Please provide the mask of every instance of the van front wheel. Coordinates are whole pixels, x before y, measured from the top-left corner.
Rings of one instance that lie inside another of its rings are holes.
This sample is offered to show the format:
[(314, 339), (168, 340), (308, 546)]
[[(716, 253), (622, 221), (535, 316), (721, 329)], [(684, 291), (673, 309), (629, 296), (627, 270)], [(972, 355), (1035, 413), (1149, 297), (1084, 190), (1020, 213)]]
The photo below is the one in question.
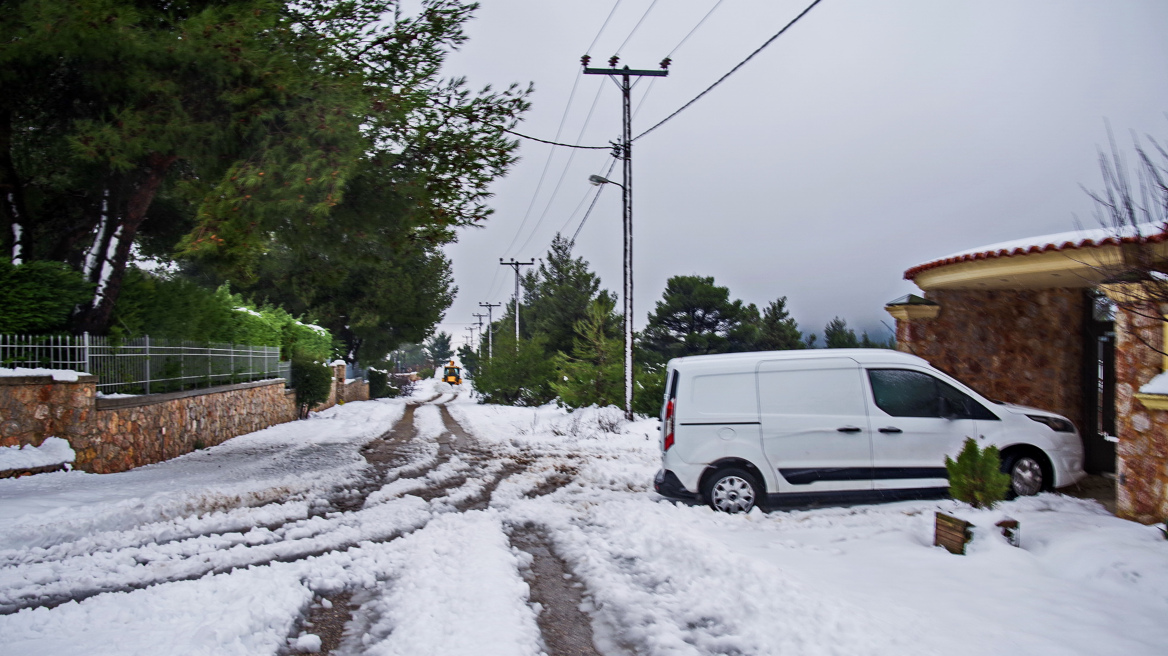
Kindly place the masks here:
[(750, 473), (737, 468), (726, 468), (717, 471), (707, 479), (703, 494), (705, 501), (713, 510), (730, 513), (739, 513), (748, 512), (757, 505), (762, 494), (760, 485)]

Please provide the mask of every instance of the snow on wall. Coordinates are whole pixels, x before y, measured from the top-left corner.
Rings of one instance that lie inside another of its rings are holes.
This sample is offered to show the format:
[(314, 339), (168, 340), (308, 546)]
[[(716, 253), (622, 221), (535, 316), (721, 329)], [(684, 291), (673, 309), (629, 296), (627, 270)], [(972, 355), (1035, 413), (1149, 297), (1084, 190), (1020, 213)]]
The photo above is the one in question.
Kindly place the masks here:
[(38, 448), (30, 445), (0, 447), (0, 470), (32, 469), (51, 466), (75, 461), (75, 453), (68, 441), (57, 437), (47, 437)]

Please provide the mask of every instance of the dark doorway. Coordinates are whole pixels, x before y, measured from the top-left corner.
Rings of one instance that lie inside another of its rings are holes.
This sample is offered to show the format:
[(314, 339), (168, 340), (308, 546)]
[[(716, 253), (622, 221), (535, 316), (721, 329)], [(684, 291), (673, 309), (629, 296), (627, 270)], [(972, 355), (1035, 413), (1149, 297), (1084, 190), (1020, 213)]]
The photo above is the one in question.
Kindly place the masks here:
[(1087, 292), (1088, 300), (1087, 306), (1089, 315), (1084, 322), (1085, 327), (1083, 392), (1084, 424), (1080, 428), (1085, 450), (1085, 470), (1092, 474), (1116, 473), (1115, 424), (1115, 355), (1114, 304), (1104, 295), (1092, 290)]

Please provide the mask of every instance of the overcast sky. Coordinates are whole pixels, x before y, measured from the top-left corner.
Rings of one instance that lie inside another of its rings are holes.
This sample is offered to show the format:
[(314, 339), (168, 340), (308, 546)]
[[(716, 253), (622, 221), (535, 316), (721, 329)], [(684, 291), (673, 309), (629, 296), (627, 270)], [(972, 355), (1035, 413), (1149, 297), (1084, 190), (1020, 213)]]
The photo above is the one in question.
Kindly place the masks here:
[[(761, 306), (783, 295), (804, 332), (819, 332), (834, 315), (886, 339), (884, 303), (917, 289), (902, 278), (906, 268), (953, 252), (1001, 241), (1093, 225), (1092, 206), (1079, 186), (1100, 187), (1096, 150), (1106, 144), (1105, 119), (1110, 121), (1121, 145), (1130, 145), (1129, 131), (1167, 137), (1168, 2), (1162, 0), (1054, 1), (824, 0), (795, 26), (699, 102), (634, 144), (635, 326), (642, 328), (670, 275), (711, 275), (735, 297)], [(636, 135), (680, 107), (745, 58), (809, 4), (810, 0), (630, 0), (621, 0), (604, 30), (614, 0), (486, 0), (467, 29), (471, 40), (448, 60), (447, 75), (465, 75), (473, 86), (535, 83), (532, 107), (517, 131), (551, 140), (603, 146), (620, 135), (620, 91), (604, 76), (580, 76), (579, 56), (591, 53), (595, 67), (617, 53), (631, 68), (654, 68), (671, 51), (673, 62), (667, 78), (644, 78), (633, 90)], [(593, 192), (587, 176), (607, 170), (612, 158), (604, 151), (575, 151), (524, 141), (514, 170), (493, 186), (496, 213), (483, 229), (461, 231), (458, 243), (448, 247), (459, 292), (441, 327), (461, 343), (480, 301), (505, 302), (513, 292), (513, 273), (498, 258), (542, 258), (555, 232), (575, 233)], [(620, 189), (607, 187), (581, 232), (574, 252), (589, 261), (609, 290), (621, 290)], [(712, 15), (678, 48), (680, 42), (717, 3)]]

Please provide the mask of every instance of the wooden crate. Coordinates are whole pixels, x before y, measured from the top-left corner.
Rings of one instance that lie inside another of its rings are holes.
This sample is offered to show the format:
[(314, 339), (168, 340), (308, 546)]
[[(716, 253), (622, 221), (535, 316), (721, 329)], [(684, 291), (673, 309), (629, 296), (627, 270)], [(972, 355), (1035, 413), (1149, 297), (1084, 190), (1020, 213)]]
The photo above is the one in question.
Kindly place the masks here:
[(966, 545), (972, 538), (971, 529), (973, 525), (968, 522), (940, 512), (936, 512), (934, 546), (941, 546), (947, 549), (951, 554), (964, 555)]

